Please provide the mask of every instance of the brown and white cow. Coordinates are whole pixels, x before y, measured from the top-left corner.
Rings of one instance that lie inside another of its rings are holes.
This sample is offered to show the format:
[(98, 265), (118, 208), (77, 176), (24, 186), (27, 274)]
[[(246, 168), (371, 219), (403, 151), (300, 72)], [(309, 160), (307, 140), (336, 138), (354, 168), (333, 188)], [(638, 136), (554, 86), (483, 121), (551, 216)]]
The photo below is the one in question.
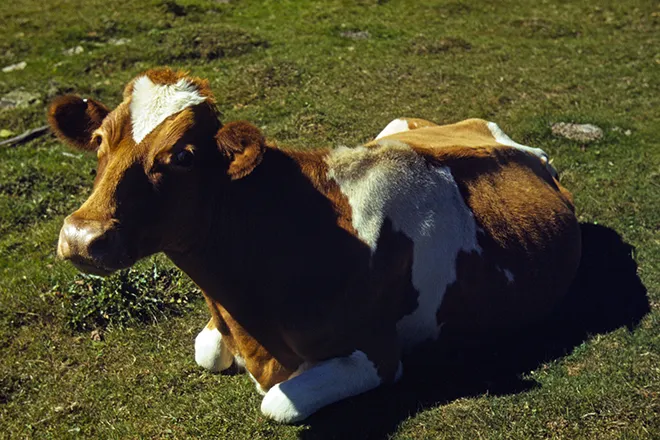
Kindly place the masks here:
[(70, 96), (58, 97), (49, 109), (49, 123), (61, 139), (78, 148), (98, 152), (98, 169), (92, 194), (80, 208), (64, 220), (57, 253), (88, 273), (109, 274), (153, 253), (163, 252), (202, 288), (212, 317), (195, 341), (195, 360), (211, 371), (221, 371), (235, 363), (245, 368), (265, 395), (260, 409), (269, 417), (286, 423), (304, 419), (325, 405), (398, 379), (402, 375), (401, 354), (449, 329), (468, 334), (518, 328), (546, 315), (566, 292), (580, 260), (580, 234), (570, 194), (561, 187), (543, 151), (514, 143), (493, 123), (475, 119), (442, 126), (418, 119), (396, 119), (374, 140), (358, 147), (295, 151), (270, 145), (256, 127), (245, 122), (220, 123), (207, 81), (164, 69), (149, 71), (127, 84), (123, 101), (113, 112), (94, 100)]

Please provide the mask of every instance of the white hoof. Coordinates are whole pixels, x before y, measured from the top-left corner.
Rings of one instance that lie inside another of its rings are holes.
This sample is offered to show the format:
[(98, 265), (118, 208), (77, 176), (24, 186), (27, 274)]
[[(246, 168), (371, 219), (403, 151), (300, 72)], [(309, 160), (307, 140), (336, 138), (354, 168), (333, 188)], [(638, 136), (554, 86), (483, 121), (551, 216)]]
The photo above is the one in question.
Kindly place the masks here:
[(205, 327), (197, 336), (195, 342), (195, 360), (198, 365), (212, 372), (220, 372), (230, 367), (233, 361), (233, 356), (222, 341), (222, 336), (218, 330)]
[(311, 414), (305, 414), (298, 410), (293, 403), (280, 389), (280, 384), (277, 384), (268, 391), (262, 401), (261, 408), (262, 413), (268, 417), (280, 423), (292, 423), (301, 421)]

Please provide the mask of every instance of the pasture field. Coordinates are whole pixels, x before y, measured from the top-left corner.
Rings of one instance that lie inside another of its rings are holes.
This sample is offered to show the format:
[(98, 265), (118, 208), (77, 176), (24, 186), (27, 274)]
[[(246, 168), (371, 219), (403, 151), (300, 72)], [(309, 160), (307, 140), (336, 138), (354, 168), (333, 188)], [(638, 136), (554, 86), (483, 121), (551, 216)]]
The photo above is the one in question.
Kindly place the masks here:
[[(412, 360), (403, 382), (331, 406), (300, 425), (284, 426), (266, 420), (259, 411), (260, 398), (246, 375), (212, 375), (195, 366), (193, 340), (208, 320), (204, 302), (191, 283), (160, 256), (139, 264), (137, 270), (105, 282), (79, 277), (73, 267), (54, 258), (61, 221), (89, 195), (96, 157), (69, 149), (49, 135), (15, 147), (0, 147), (0, 438), (279, 438), (393, 438), (398, 439), (483, 438), (660, 439), (660, 3), (648, 0), (554, 1), (284, 0), (280, 1), (212, 0), (17, 0), (3, 2), (0, 12), (0, 67), (26, 62), (24, 69), (0, 73), (0, 128), (17, 134), (45, 123), (45, 105), (56, 94), (74, 92), (116, 106), (124, 84), (140, 72), (157, 65), (170, 65), (210, 79), (224, 121), (246, 119), (261, 127), (268, 137), (297, 148), (358, 144), (371, 139), (393, 118), (412, 115), (444, 124), (475, 116), (495, 121), (516, 141), (545, 149), (550, 154), (565, 186), (573, 192), (585, 235), (585, 266), (572, 298), (552, 323), (487, 345), (444, 348), (436, 360), (421, 356)], [(556, 122), (591, 123), (603, 128), (603, 139), (585, 144), (553, 135), (550, 128)], [(16, 91), (32, 96), (24, 105), (12, 109)]]

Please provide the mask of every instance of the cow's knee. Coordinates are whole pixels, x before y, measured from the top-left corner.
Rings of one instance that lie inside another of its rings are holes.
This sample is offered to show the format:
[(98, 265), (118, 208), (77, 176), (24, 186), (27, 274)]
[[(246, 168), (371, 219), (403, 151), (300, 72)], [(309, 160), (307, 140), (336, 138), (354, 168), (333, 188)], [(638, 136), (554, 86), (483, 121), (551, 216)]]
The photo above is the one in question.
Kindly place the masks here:
[(222, 335), (214, 325), (210, 322), (197, 336), (195, 340), (195, 360), (198, 365), (212, 372), (219, 372), (225, 370), (231, 366), (233, 362), (233, 356), (222, 339)]

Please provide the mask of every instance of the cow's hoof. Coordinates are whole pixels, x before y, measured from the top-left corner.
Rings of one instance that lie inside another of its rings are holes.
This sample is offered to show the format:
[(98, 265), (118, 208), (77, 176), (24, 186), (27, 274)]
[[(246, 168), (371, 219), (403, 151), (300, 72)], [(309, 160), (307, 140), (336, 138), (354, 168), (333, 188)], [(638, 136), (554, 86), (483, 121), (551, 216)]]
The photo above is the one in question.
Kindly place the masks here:
[(306, 414), (300, 411), (294, 404), (280, 389), (280, 384), (277, 384), (268, 391), (262, 401), (261, 408), (262, 413), (268, 417), (278, 422), (285, 423), (294, 423), (304, 419), (310, 414)]
[(195, 342), (195, 360), (198, 365), (212, 372), (220, 372), (229, 368), (233, 362), (233, 356), (222, 341), (222, 337), (218, 329), (205, 327), (197, 336)]

